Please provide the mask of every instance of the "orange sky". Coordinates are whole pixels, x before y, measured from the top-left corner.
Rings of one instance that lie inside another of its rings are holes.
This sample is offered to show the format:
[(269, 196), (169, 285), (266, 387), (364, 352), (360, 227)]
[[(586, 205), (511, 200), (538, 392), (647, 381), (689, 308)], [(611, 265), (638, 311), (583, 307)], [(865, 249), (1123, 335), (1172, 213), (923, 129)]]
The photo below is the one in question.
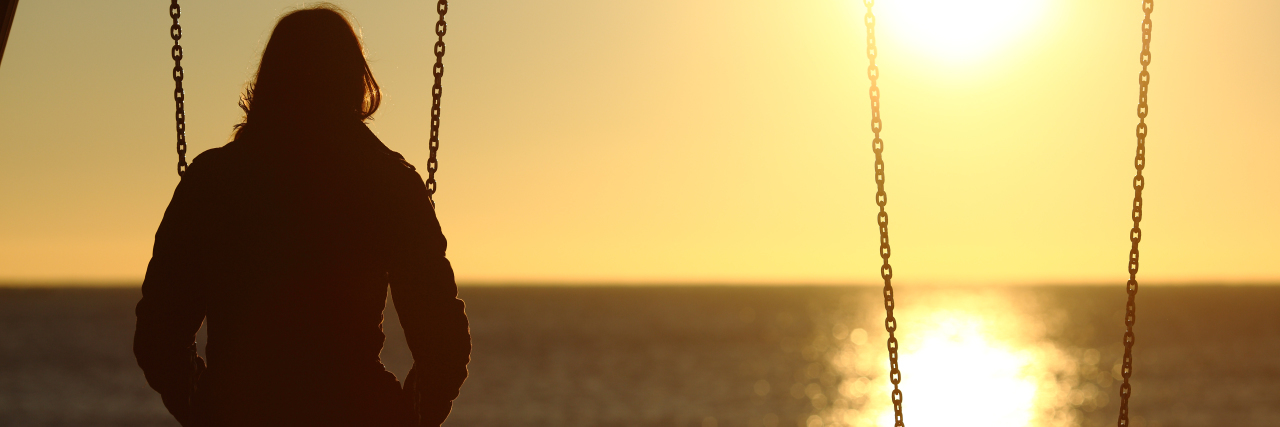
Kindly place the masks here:
[[(438, 209), (459, 279), (466, 282), (762, 282), (874, 283), (879, 277), (861, 1), (829, 0), (772, 1), (458, 0), (450, 6)], [(1119, 283), (1126, 279), (1141, 2), (1104, 0), (985, 0), (997, 12), (1034, 4), (1000, 19), (937, 12), (937, 0), (881, 0), (879, 25), (889, 207), (897, 283)], [(137, 281), (145, 270), (154, 231), (176, 183), (167, 12), (164, 3), (21, 2), (0, 71), (0, 281)], [(1237, 0), (1212, 3), (1156, 2), (1142, 277), (1149, 282), (1280, 281), (1280, 119), (1280, 2)], [(282, 1), (192, 1), (184, 2), (183, 17), (189, 139), (194, 153), (225, 143), (240, 113), (235, 104), (276, 18), (296, 4)], [(386, 143), (420, 165), (425, 163), (433, 12), (428, 2), (338, 1), (358, 18), (386, 102), (372, 126)]]

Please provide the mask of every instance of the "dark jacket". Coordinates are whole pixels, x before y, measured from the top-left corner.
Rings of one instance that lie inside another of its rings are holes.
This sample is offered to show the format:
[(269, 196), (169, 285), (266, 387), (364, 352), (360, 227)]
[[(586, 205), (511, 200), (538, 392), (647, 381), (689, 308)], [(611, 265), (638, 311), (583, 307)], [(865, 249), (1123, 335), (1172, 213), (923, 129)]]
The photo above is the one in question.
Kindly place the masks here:
[[(452, 268), (445, 256), (446, 242), (421, 178), (400, 155), (386, 148), (363, 124), (352, 123), (246, 130), (240, 139), (198, 155), (178, 185), (159, 228), (136, 312), (135, 354), (150, 386), (159, 392), (169, 410), (185, 426), (305, 425), (310, 426), (438, 426), (446, 418), (467, 374), (471, 340), (462, 300), (458, 299)], [(389, 284), (415, 363), (402, 389), (394, 375), (386, 371), (379, 358), (384, 339), (381, 322)], [(206, 318), (208, 323), (207, 363), (196, 354), (195, 335)]]

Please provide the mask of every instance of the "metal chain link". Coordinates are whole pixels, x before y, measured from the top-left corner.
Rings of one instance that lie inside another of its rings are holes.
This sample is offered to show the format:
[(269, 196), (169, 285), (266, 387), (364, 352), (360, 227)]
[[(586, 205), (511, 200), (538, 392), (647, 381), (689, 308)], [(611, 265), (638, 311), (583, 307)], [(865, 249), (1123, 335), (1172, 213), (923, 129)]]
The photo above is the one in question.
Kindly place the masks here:
[(448, 10), (448, 0), (439, 0), (436, 5), (439, 18), (435, 25), (435, 34), (439, 37), (433, 47), (436, 60), (433, 68), (434, 84), (432, 88), (432, 101), (429, 144), (430, 152), (427, 168), (428, 174), (426, 185), (431, 196), (435, 194), (437, 187), (437, 182), (434, 176), (438, 168), (437, 152), (440, 144), (439, 137), (440, 116), (441, 110), (442, 80), (444, 70), (443, 59), (445, 52), (445, 45), (443, 38), (447, 31), (445, 16)]
[(887, 203), (887, 195), (884, 185), (885, 181), (884, 162), (882, 158), (883, 142), (880, 136), (882, 125), (880, 114), (880, 93), (877, 84), (879, 70), (876, 61), (878, 55), (875, 32), (875, 17), (871, 10), (876, 0), (863, 0), (867, 10), (865, 17), (867, 52), (869, 63), (867, 71), (870, 82), (869, 92), (871, 107), (871, 129), (874, 135), (872, 146), (875, 157), (874, 170), (877, 187), (876, 202), (879, 207), (877, 221), (880, 234), (880, 255), (882, 259), (881, 276), (884, 281), (883, 295), (886, 313), (885, 328), (888, 333), (887, 346), (889, 354), (889, 377), (893, 387), (891, 395), (895, 416), (895, 427), (904, 427), (902, 407), (903, 394), (899, 387), (901, 373), (898, 363), (898, 350), (899, 344), (895, 334), (897, 327), (894, 311), (895, 306), (893, 288), (891, 282), (893, 272), (889, 260), (891, 254), (888, 230), (888, 217), (885, 207)]
[(188, 165), (185, 157), (187, 149), (185, 133), (185, 94), (183, 88), (183, 70), (181, 63), (183, 56), (183, 49), (179, 42), (182, 35), (182, 30), (179, 20), (181, 12), (178, 0), (172, 0), (169, 11), (172, 20), (171, 31), (171, 38), (175, 41), (171, 51), (171, 56), (175, 64), (172, 72), (175, 83), (174, 98), (176, 110), (175, 114), (176, 126), (176, 149), (178, 156), (177, 172), (180, 177), (184, 175)]
[(1132, 349), (1135, 341), (1134, 328), (1136, 321), (1135, 297), (1138, 290), (1138, 283), (1136, 279), (1139, 267), (1139, 243), (1141, 239), (1140, 222), (1142, 218), (1143, 206), (1142, 192), (1145, 187), (1145, 179), (1142, 173), (1145, 167), (1145, 141), (1147, 134), (1145, 119), (1148, 113), (1147, 97), (1150, 74), (1147, 68), (1151, 61), (1150, 45), (1152, 25), (1151, 15), (1154, 0), (1143, 0), (1144, 18), (1142, 22), (1142, 50), (1140, 54), (1140, 62), (1142, 69), (1139, 75), (1140, 90), (1137, 111), (1139, 122), (1136, 128), (1137, 145), (1134, 164), (1136, 173), (1133, 179), (1134, 196), (1131, 215), (1133, 223), (1130, 233), (1131, 245), (1128, 264), (1129, 278), (1126, 288), (1128, 294), (1125, 319), (1126, 330), (1123, 339), (1125, 349), (1122, 361), (1121, 375), (1123, 379), (1120, 389), (1120, 411), (1118, 421), (1118, 427), (1126, 427), (1130, 426), (1128, 405), (1131, 394), (1130, 378), (1132, 374)]

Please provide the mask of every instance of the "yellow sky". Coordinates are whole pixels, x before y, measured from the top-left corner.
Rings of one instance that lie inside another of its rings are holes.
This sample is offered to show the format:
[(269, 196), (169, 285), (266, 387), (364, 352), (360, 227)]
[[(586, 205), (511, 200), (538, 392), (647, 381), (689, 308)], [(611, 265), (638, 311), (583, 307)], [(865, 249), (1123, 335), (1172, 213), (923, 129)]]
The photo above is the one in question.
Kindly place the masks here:
[[(746, 282), (874, 283), (879, 277), (861, 1), (844, 0), (759, 1), (456, 0), (450, 8), (438, 209), (461, 281)], [(989, 14), (938, 13), (937, 0), (881, 0), (878, 26), (893, 260), (897, 283), (1074, 283), (1124, 280), (1137, 88), (1140, 2), (1104, 0), (986, 0)], [(0, 71), (0, 281), (138, 280), (145, 270), (154, 231), (175, 184), (167, 11), (164, 3), (21, 2)], [(1280, 281), (1280, 119), (1280, 2), (1236, 0), (1212, 3), (1156, 2), (1142, 274), (1147, 282)], [(240, 113), (235, 104), (276, 18), (296, 4), (282, 1), (193, 1), (185, 1), (183, 17), (189, 139), (193, 154), (225, 142)], [(425, 164), (432, 11), (428, 2), (337, 1), (357, 17), (386, 101), (372, 126), (385, 142), (417, 164)]]

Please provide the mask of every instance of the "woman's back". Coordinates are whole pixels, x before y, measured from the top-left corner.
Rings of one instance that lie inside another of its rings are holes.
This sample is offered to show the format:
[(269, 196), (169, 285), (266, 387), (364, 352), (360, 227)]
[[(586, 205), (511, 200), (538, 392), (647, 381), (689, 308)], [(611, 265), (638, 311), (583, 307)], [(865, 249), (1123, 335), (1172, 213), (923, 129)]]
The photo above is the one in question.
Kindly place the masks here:
[(205, 261), (206, 294), (211, 368), (206, 374), (211, 391), (224, 387), (239, 390), (230, 397), (244, 397), (243, 389), (264, 391), (263, 401), (293, 384), (298, 392), (323, 389), (331, 374), (354, 375), (383, 372), (378, 356), (383, 344), (381, 325), (390, 255), (396, 251), (395, 232), (409, 226), (408, 200), (415, 196), (408, 186), (419, 185), (410, 170), (389, 156), (370, 149), (341, 149), (356, 139), (349, 131), (325, 136), (339, 141), (279, 141), (290, 135), (275, 136), (276, 141), (237, 141), (201, 156), (208, 164), (194, 163), (190, 178), (202, 197), (189, 214), (201, 225), (189, 228), (201, 230), (185, 238), (195, 240), (191, 256)]
[[(386, 148), (357, 118), (298, 117), (272, 120), (249, 121), (231, 144), (207, 151), (195, 159), (181, 181), (156, 236), (156, 244), (139, 303), (135, 349), (140, 365), (171, 411), (185, 425), (439, 425), (464, 378), (470, 347), (467, 323), (448, 262), (444, 257), (445, 241), (420, 176), (399, 155)], [(415, 360), (407, 393), (378, 360), (383, 341), (381, 321), (389, 283)], [(207, 367), (194, 353), (193, 337), (206, 315), (208, 324)]]

